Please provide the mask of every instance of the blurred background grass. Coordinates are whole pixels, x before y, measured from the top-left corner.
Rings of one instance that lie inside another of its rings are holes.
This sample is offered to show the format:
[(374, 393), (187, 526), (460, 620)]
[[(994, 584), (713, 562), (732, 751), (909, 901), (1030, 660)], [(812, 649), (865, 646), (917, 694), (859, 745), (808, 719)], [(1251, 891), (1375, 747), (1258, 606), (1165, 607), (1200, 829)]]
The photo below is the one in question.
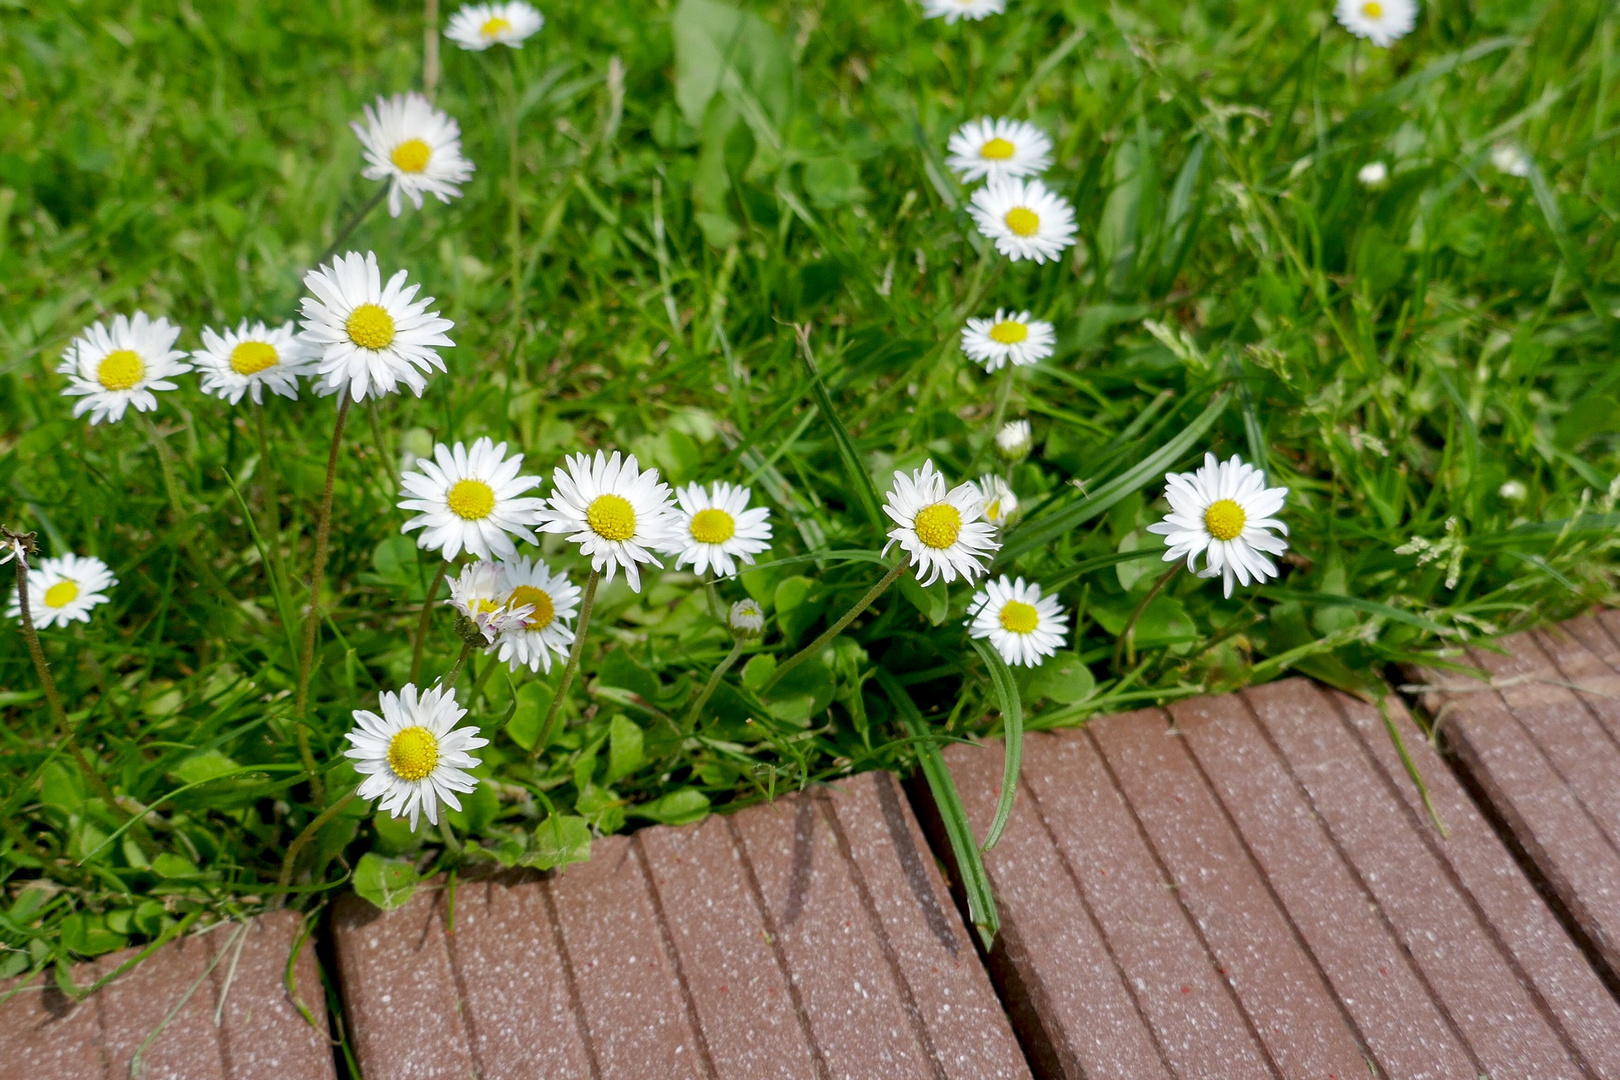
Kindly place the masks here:
[[(412, 627), (435, 565), (398, 532), (397, 472), (436, 440), (507, 439), (546, 480), (564, 452), (601, 446), (631, 449), (673, 481), (740, 479), (774, 510), (777, 560), (819, 554), (723, 585), (726, 600), (754, 594), (774, 616), (764, 652), (807, 641), (878, 576), (871, 562), (832, 554), (879, 547), (794, 344), (797, 324), (872, 483), (931, 458), (954, 480), (987, 470), (999, 382), (965, 360), (955, 344), (964, 317), (1014, 306), (1057, 324), (1058, 353), (1008, 386), (1007, 416), (1032, 420), (1036, 452), (1010, 474), (1025, 509), (1002, 567), (1057, 586), (1080, 626), (1071, 651), (1020, 682), (1030, 727), (1301, 671), (1361, 691), (1452, 644), (1612, 600), (1620, 372), (1616, 364), (1616, 13), (1603, 2), (1427, 2), (1415, 32), (1388, 52), (1356, 44), (1321, 3), (1025, 1), (986, 22), (945, 26), (903, 3), (602, 3), (546, 7), (547, 27), (520, 52), (445, 49), (436, 102), (459, 120), (477, 175), (455, 204), (368, 219), (351, 240), (436, 295), (458, 343), (426, 394), (356, 410), (340, 469), (314, 740), (337, 788), (350, 713), (407, 679)], [(150, 938), (189, 914), (250, 912), (267, 902), (286, 842), (314, 816), (287, 719), (297, 660), (280, 612), (300, 610), (332, 416), (331, 401), (269, 402), (270, 460), (259, 460), (252, 415), (186, 388), (163, 396), (156, 420), (176, 463), (182, 519), (174, 519), (153, 448), (133, 419), (93, 429), (73, 418), (53, 366), (71, 337), (95, 319), (140, 308), (187, 328), (293, 317), (302, 274), (371, 191), (349, 123), (374, 96), (422, 86), (423, 10), (411, 1), (0, 3), (0, 522), (40, 531), (44, 552), (100, 555), (121, 581), (88, 626), (43, 634), (81, 746), (116, 798), (100, 798), (57, 744), (19, 634), (0, 634), (1, 975)], [(637, 596), (619, 581), (603, 592), (568, 728), (532, 770), (526, 760), (555, 679), (489, 677), (471, 713), (493, 738), (481, 790), (453, 820), (478, 857), (545, 862), (533, 825), (553, 808), (609, 832), (639, 821), (675, 821), (851, 770), (908, 764), (874, 668), (896, 674), (944, 734), (995, 731), (993, 695), (961, 625), (969, 589), (898, 590), (768, 702), (733, 679), (691, 740), (669, 724), (730, 645), (691, 574), (661, 573)], [(1163, 474), (1128, 475), (1202, 415), (1208, 425), (1172, 463), (1240, 452), (1290, 489), (1291, 550), (1281, 581), (1222, 600), (1218, 587), (1183, 574), (1149, 605), (1117, 670), (1114, 637), (1160, 575), (1151, 535)], [(1055, 138), (1048, 184), (1075, 203), (1082, 239), (1061, 262), (1039, 267), (986, 255), (942, 158), (948, 133), (980, 114), (1028, 117)], [(358, 808), (328, 825), (300, 879), (300, 900), (338, 889), (363, 851), (423, 861), (422, 840)], [(269, 475), (279, 496), (279, 552), (296, 583), (278, 602), (248, 523)], [(428, 674), (446, 669), (456, 647), (446, 612), (429, 640)], [(552, 537), (545, 553), (580, 576), (581, 562)], [(1376, 159), (1391, 175), (1372, 189), (1356, 173)], [(1424, 538), (1432, 559), (1394, 549)]]

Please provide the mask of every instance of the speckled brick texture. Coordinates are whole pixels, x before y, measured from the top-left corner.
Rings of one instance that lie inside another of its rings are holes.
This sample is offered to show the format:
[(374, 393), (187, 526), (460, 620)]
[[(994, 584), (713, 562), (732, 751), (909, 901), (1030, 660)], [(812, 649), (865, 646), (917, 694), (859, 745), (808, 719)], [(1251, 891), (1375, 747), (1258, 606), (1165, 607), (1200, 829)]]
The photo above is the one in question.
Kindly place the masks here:
[[(1209, 1077), (1595, 1078), (1620, 1076), (1620, 1008), (1456, 780), (1397, 703), (1389, 709), (1448, 829), (1436, 831), (1376, 708), (1296, 678), (1245, 692), (1095, 720), (1085, 730), (1029, 736), (1013, 823), (987, 861), (1001, 906), (1003, 933), (990, 961), (1038, 1074), (1072, 1078)], [(1000, 794), (1001, 752), (991, 745), (953, 747), (946, 755), (981, 836)]]
[[(134, 1074), (142, 1080), (334, 1080), (334, 1060), (325, 1025), (324, 997), (313, 950), (301, 950), (296, 966), (298, 991), (321, 1027), (311, 1027), (289, 997), (283, 982), (287, 961), (301, 922), (293, 912), (279, 912), (246, 923), (224, 925), (170, 944), (84, 1001), (74, 1003), (51, 983), (35, 979), (0, 1007), (0, 1076), (45, 1080), (124, 1080)], [(120, 952), (74, 969), (75, 982), (85, 986), (120, 966), (131, 955)]]
[(353, 898), (340, 903), (333, 920), (344, 998), (358, 1060), (367, 1077), (637, 1080), (890, 1080), (1020, 1080), (1029, 1069), (898, 784), (887, 774), (870, 774), (692, 826), (655, 828), (597, 841), (590, 862), (548, 875), (511, 876), (457, 884), (453, 905), (441, 884), (386, 915)]

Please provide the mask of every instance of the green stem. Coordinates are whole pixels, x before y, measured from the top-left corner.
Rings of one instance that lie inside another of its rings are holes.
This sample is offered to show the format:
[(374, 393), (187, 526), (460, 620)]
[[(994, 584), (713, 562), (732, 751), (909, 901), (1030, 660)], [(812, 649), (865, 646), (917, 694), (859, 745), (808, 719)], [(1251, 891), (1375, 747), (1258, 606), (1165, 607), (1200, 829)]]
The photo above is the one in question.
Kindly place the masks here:
[(138, 415), (159, 460), (161, 473), (179, 546), (185, 551), (201, 583), (220, 596), (234, 598), (214, 571), (205, 553), (198, 551), (192, 543), (191, 515), (184, 509), (174, 468), (171, 450), (151, 419), (142, 413)]
[(550, 742), (560, 718), (562, 706), (578, 669), (601, 572), (593, 569), (588, 577), (583, 593), (579, 617), (575, 629), (575, 635), (561, 680), (553, 698), (539, 736), (531, 752), (531, 760), (537, 760), (539, 755)]
[(385, 198), (390, 187), (390, 181), (382, 181), (377, 191), (350, 219), (335, 235), (333, 240), (315, 262), (316, 268), (327, 264), (355, 230)]
[(508, 157), (509, 161), (509, 243), (511, 266), (513, 353), (515, 357), (522, 324), (522, 283), (521, 220), (519, 200), (519, 101), (516, 87), (515, 50), (507, 49), (507, 78), (509, 97)]
[(346, 418), (353, 398), (347, 387), (341, 393), (329, 454), (322, 500), (318, 514), (310, 584), (309, 608), (305, 621), (295, 701), (300, 757), (308, 775), (315, 801), (321, 801), (322, 788), (310, 743), (307, 709), (316, 642), (320, 623), (320, 599), (327, 559), (335, 476)]
[(717, 665), (708, 681), (688, 710), (682, 722), (681, 731), (684, 736), (690, 734), (694, 728), (702, 709), (707, 703), (718, 686), (723, 676), (735, 663), (743, 650), (744, 642), (739, 639), (725, 658)]
[(433, 101), (440, 73), (439, 50), (439, 0), (424, 0), (423, 94), (429, 101)]
[(976, 473), (979, 464), (986, 450), (994, 446), (996, 437), (1000, 430), (1005, 416), (1015, 378), (1015, 368), (1010, 361), (1004, 366), (998, 389), (988, 438), (984, 440), (976, 451), (968, 470), (970, 476)]
[(839, 619), (807, 646), (779, 665), (774, 673), (761, 688), (762, 693), (767, 692), (789, 672), (812, 656), (816, 655), (889, 587), (909, 566), (903, 555), (901, 560)]
[(492, 654), (483, 669), (476, 678), (469, 703), (469, 707), (477, 701), (494, 671), (500, 666), (500, 662)]
[(704, 585), (711, 614), (716, 620), (724, 624), (728, 622), (721, 604), (712, 570), (705, 573)]
[(430, 625), (437, 593), (446, 576), (449, 563), (441, 560), (434, 577), (427, 591), (415, 634), (409, 682), (416, 685), (419, 679), (426, 636)]
[(461, 670), (472, 650), (472, 643), (464, 641), (458, 657), (445, 676), (441, 678), (440, 684), (453, 694), (455, 685)]
[(438, 830), (442, 839), (450, 850), (459, 855), (463, 852), (463, 847), (459, 840), (455, 837), (448, 820), (448, 810), (441, 807), (441, 812), (438, 824)]
[(1135, 665), (1134, 629), (1139, 619), (1149, 604), (1184, 567), (1185, 563), (1179, 562), (1159, 578), (1139, 603), (1116, 639), (1111, 661), (1111, 665), (1117, 672), (1122, 649), (1126, 652), (1129, 665)]
[(391, 483), (396, 490), (400, 484), (395, 457), (389, 450), (386, 444), (380, 418), (380, 409), (377, 398), (373, 397), (368, 403), (368, 420), (376, 450), (382, 460)]
[(297, 858), (303, 849), (318, 832), (358, 796), (358, 788), (349, 791), (310, 822), (290, 844), (284, 857), (278, 881), (278, 891), (285, 892), (291, 881)]

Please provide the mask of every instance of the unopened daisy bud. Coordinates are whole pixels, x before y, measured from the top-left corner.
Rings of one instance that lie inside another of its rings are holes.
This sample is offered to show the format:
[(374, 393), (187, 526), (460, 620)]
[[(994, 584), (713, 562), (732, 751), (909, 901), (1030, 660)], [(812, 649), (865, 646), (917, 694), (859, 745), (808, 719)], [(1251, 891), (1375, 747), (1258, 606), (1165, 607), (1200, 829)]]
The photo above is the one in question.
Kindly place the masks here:
[(1380, 188), (1386, 183), (1389, 174), (1387, 165), (1382, 161), (1373, 161), (1362, 166), (1357, 173), (1358, 182), (1369, 188)]
[(436, 825), (441, 801), (457, 811), (462, 808), (456, 794), (475, 791), (479, 781), (468, 770), (478, 767), (479, 759), (466, 752), (488, 744), (475, 727), (455, 727), (467, 711), (458, 706), (452, 689), (435, 686), (419, 692), (415, 686), (408, 683), (399, 694), (384, 691), (380, 696), (381, 715), (365, 710), (354, 710), (355, 729), (345, 736), (352, 746), (344, 755), (353, 761), (356, 772), (365, 777), (357, 792), (362, 800), (382, 799), (379, 809), (395, 818), (408, 817), (413, 831), (422, 815)]
[(754, 599), (744, 599), (732, 604), (729, 615), (729, 627), (734, 637), (739, 640), (750, 640), (758, 637), (762, 634), (764, 625), (764, 614), (760, 605)]
[(1514, 480), (1508, 480), (1499, 487), (1498, 494), (1503, 499), (1516, 502), (1524, 500), (1528, 494), (1528, 489), (1522, 481)]
[(476, 167), (462, 155), (458, 122), (434, 106), (419, 92), (377, 98), (376, 104), (364, 107), (366, 124), (350, 123), (363, 146), (366, 165), (361, 174), (368, 179), (387, 181), (390, 216), (399, 217), (403, 208), (402, 196), (410, 199), (417, 210), (422, 209), (424, 193), (434, 195), (444, 204), (461, 195), (460, 185), (468, 181)]
[(960, 576), (969, 582), (986, 571), (990, 554), (1000, 547), (993, 526), (983, 520), (983, 498), (972, 481), (947, 490), (945, 480), (930, 461), (911, 475), (896, 470), (893, 488), (888, 492), (884, 511), (894, 522), (884, 553), (897, 542), (907, 554), (920, 585), (926, 586), (941, 578), (950, 583)]
[(304, 284), (314, 296), (302, 299), (303, 336), (318, 349), (320, 381), (331, 391), (347, 389), (355, 402), (398, 391), (401, 381), (420, 397), (426, 387), (425, 371), (446, 370), (437, 349), (455, 345), (445, 334), (455, 324), (428, 309), (434, 298), (414, 299), (420, 285), (407, 285), (408, 271), (400, 270), (383, 286), (375, 253), (350, 252), (305, 275)]
[(191, 371), (191, 364), (184, 362), (185, 353), (173, 348), (181, 330), (162, 317), (154, 320), (141, 311), (130, 317), (115, 315), (110, 329), (98, 321), (72, 341), (56, 371), (70, 377), (70, 385), (62, 394), (83, 398), (73, 408), (75, 418), (89, 411), (91, 425), (120, 420), (130, 405), (142, 413), (158, 408), (154, 392), (178, 389), (169, 377)]
[(1029, 420), (1022, 419), (1006, 423), (997, 433), (995, 439), (998, 453), (1004, 458), (1010, 461), (1020, 461), (1029, 454), (1032, 444), (1032, 429)]
[(1002, 477), (992, 474), (985, 474), (975, 483), (982, 497), (982, 513), (985, 520), (998, 528), (1004, 528), (1016, 514), (1019, 506), (1019, 500), (1008, 484)]
[(457, 634), (467, 643), (482, 646), (493, 644), (498, 634), (521, 626), (533, 610), (531, 606), (509, 607), (502, 585), (500, 570), (493, 562), (481, 561), (467, 565), (458, 577), (451, 581), (451, 598), (445, 602), (455, 610)]
[(444, 34), (466, 51), (482, 51), (499, 44), (518, 49), (526, 39), (540, 30), (544, 23), (543, 15), (528, 3), (509, 2), (505, 3), (477, 3), (464, 6), (451, 17)]
[(1226, 597), (1232, 594), (1234, 577), (1245, 586), (1277, 577), (1278, 569), (1266, 555), (1282, 555), (1287, 549), (1287, 526), (1273, 516), (1283, 508), (1288, 488), (1266, 486), (1264, 474), (1235, 455), (1220, 463), (1212, 453), (1206, 453), (1204, 465), (1193, 473), (1167, 474), (1166, 496), (1172, 511), (1163, 521), (1147, 526), (1147, 531), (1165, 536), (1168, 547), (1163, 560), (1173, 562), (1185, 556), (1188, 570), (1196, 570), (1197, 556), (1204, 553), (1207, 562), (1199, 577), (1222, 577)]

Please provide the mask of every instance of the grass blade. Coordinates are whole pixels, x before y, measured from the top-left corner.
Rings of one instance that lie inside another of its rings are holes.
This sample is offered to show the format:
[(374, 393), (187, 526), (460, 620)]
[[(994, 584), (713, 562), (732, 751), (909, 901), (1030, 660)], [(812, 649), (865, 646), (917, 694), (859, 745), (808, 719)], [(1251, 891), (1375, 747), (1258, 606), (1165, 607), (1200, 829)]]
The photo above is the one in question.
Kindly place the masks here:
[(1011, 672), (1000, 655), (986, 639), (970, 639), (970, 643), (985, 663), (1002, 716), (1005, 748), (1002, 789), (996, 813), (980, 851), (987, 854), (1000, 839), (1012, 812), (1021, 766), (1023, 742), (1023, 722), (1021, 700)]
[(838, 453), (849, 479), (854, 496), (872, 527), (880, 533), (886, 531), (878, 497), (867, 472), (862, 464), (850, 435), (839, 419), (814, 361), (809, 342), (808, 328), (797, 328), (800, 357), (811, 379), (811, 385), (817, 404), (831, 431)]

